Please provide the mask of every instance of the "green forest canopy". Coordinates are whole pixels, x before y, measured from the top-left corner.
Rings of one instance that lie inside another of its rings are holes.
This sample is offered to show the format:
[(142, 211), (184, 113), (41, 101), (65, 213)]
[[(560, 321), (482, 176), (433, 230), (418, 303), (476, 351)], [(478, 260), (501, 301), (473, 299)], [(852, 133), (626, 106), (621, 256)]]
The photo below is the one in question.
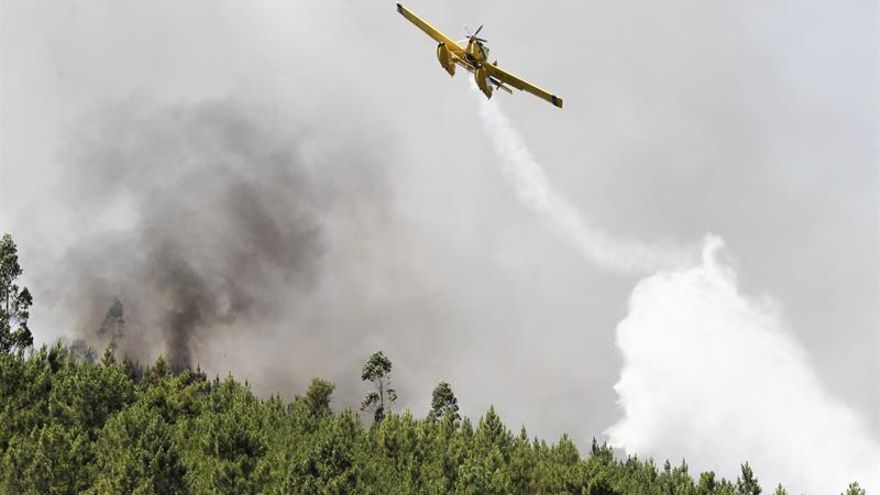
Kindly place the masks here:
[[(145, 368), (125, 359), (118, 363), (111, 345), (99, 361), (59, 344), (33, 350), (27, 323), (30, 294), (13, 284), (20, 273), (14, 243), (4, 235), (0, 263), (15, 263), (0, 270), (0, 319), (0, 494), (230, 494), (234, 493), (299, 494), (506, 494), (510, 493), (756, 495), (763, 492), (748, 462), (735, 481), (718, 478), (710, 471), (692, 477), (686, 464), (656, 466), (652, 459), (616, 458), (609, 446), (594, 444), (584, 456), (566, 435), (554, 443), (529, 438), (524, 427), (514, 435), (491, 407), (475, 424), (458, 414), (458, 404), (450, 385), (442, 381), (434, 391), (427, 418), (415, 418), (408, 410), (397, 414), (390, 409), (397, 395), (390, 387), (391, 361), (379, 351), (366, 361), (361, 379), (373, 385), (361, 409), (373, 411), (372, 420), (365, 423), (357, 412), (331, 410), (332, 383), (315, 378), (304, 395), (287, 402), (277, 396), (261, 399), (232, 377), (211, 380), (198, 370), (172, 371), (163, 357)], [(865, 495), (857, 483), (850, 484), (845, 495)], [(787, 493), (781, 485), (773, 493)]]

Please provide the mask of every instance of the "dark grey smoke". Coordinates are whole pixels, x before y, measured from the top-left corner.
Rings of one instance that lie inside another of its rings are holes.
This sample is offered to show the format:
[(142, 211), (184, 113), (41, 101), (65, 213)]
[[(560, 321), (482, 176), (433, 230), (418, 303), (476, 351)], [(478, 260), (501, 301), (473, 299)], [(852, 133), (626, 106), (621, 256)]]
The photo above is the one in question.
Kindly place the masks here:
[[(121, 318), (124, 304), (130, 331), (118, 344), (125, 353), (144, 360), (163, 352), (175, 368), (195, 366), (198, 346), (225, 331), (259, 333), (282, 307), (296, 304), (296, 295), (309, 291), (322, 255), (321, 212), (339, 201), (357, 201), (359, 192), (345, 191), (335, 182), (318, 177), (332, 177), (354, 161), (337, 155), (342, 164), (306, 162), (301, 145), (309, 140), (308, 134), (272, 117), (272, 111), (223, 101), (176, 107), (155, 107), (129, 101), (103, 112), (97, 122), (87, 119), (68, 151), (73, 155), (69, 195), (85, 228), (94, 231), (69, 254), (67, 285), (78, 288), (65, 297), (76, 313), (88, 315), (80, 326), (83, 339), (100, 348), (120, 336), (107, 328), (108, 319)], [(359, 163), (360, 173), (372, 170), (366, 163)], [(315, 173), (325, 167), (337, 167), (336, 171)], [(363, 183), (367, 190), (376, 180), (370, 179)], [(103, 322), (99, 318), (112, 302)]]

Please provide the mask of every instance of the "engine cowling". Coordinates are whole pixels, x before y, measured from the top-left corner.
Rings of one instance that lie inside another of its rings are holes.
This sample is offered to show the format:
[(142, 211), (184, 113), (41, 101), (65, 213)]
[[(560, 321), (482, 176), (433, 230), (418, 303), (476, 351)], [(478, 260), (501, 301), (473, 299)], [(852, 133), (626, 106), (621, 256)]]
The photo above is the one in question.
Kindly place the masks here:
[(439, 61), (441, 65), (450, 75), (450, 76), (454, 76), (455, 72), (455, 67), (456, 65), (445, 43), (440, 43), (437, 48), (437, 56)]
[(475, 71), (474, 74), (476, 82), (479, 88), (487, 97), (487, 98), (491, 98), (493, 93), (493, 87), (489, 80), (489, 76), (488, 72), (485, 67), (481, 67)]

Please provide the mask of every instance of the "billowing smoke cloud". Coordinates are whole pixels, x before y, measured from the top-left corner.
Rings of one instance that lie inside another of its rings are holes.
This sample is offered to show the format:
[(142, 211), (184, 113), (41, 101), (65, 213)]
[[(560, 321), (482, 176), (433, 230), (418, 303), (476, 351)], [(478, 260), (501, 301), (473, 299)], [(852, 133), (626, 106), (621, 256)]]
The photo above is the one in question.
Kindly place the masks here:
[(876, 491), (880, 466), (880, 446), (870, 438), (866, 425), (852, 410), (824, 392), (803, 350), (788, 330), (775, 302), (748, 297), (737, 289), (735, 272), (715, 260), (722, 241), (713, 237), (706, 244), (702, 263), (686, 270), (658, 273), (639, 282), (631, 295), (629, 315), (617, 326), (617, 342), (624, 359), (624, 367), (616, 387), (624, 415), (609, 431), (612, 443), (624, 447), (629, 453), (675, 459), (686, 458), (692, 467), (702, 470), (716, 469), (728, 477), (736, 477), (740, 462), (748, 460), (765, 484), (783, 482), (791, 493), (839, 493), (854, 479)]
[(737, 476), (740, 463), (748, 460), (766, 487), (782, 482), (793, 493), (837, 493), (855, 479), (872, 491), (880, 487), (880, 445), (871, 438), (867, 426), (851, 409), (826, 393), (813, 372), (805, 354), (783, 322), (778, 307), (771, 301), (753, 299), (737, 290), (735, 272), (715, 259), (723, 241), (710, 234), (704, 243), (702, 261), (682, 266), (688, 255), (667, 248), (620, 242), (585, 224), (576, 210), (554, 191), (517, 131), (511, 126), (495, 102), (482, 100), (480, 114), (502, 164), (504, 173), (521, 200), (598, 267), (623, 273), (657, 271), (638, 283), (631, 296), (629, 313), (617, 327), (617, 344), (625, 361), (616, 389), (623, 415), (608, 431), (611, 443), (630, 454), (677, 460), (684, 459), (697, 470), (714, 470), (731, 479)]
[[(322, 224), (339, 203), (355, 204), (378, 180), (356, 142), (337, 152), (323, 150), (319, 159), (308, 151), (317, 145), (305, 129), (291, 128), (289, 123), (273, 121), (266, 108), (256, 112), (244, 105), (221, 101), (174, 107), (156, 107), (130, 101), (103, 112), (99, 122), (86, 122), (68, 151), (73, 161), (67, 196), (77, 207), (72, 217), (87, 232), (67, 257), (65, 286), (78, 288), (64, 293), (61, 299), (76, 308), (69, 313), (86, 315), (80, 326), (81, 336), (100, 349), (109, 337), (101, 322), (108, 309), (123, 318), (127, 327), (118, 343), (126, 354), (143, 360), (164, 353), (174, 367), (196, 366), (199, 346), (226, 333), (256, 337), (275, 327), (278, 311), (296, 305), (313, 284), (323, 252)], [(347, 188), (339, 178), (348, 175), (358, 188)]]

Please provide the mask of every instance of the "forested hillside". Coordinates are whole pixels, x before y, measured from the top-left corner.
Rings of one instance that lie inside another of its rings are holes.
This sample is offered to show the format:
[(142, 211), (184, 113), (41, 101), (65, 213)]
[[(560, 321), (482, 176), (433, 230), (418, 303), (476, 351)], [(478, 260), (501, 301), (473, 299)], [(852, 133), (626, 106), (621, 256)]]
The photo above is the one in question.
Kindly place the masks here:
[(117, 363), (108, 351), (100, 362), (77, 361), (64, 347), (56, 346), (50, 349), (42, 348), (25, 357), (18, 353), (0, 356), (0, 411), (3, 485), (5, 493), (409, 493), (716, 493), (759, 494), (755, 479), (747, 468), (737, 486), (704, 473), (695, 484), (685, 466), (657, 468), (653, 463), (634, 459), (616, 461), (607, 447), (596, 445), (584, 459), (571, 441), (564, 437), (554, 444), (530, 439), (525, 431), (512, 434), (491, 408), (475, 425), (451, 409), (423, 420), (408, 413), (385, 413), (379, 420), (364, 423), (355, 411), (330, 411), (330, 385), (317, 379), (305, 394), (289, 403), (275, 397), (264, 400), (255, 397), (245, 385), (231, 378), (209, 380), (195, 371), (171, 372), (163, 359), (142, 371), (129, 362)]
[[(420, 419), (407, 412), (391, 411), (397, 395), (390, 385), (392, 362), (380, 351), (367, 358), (361, 378), (369, 388), (360, 411), (332, 410), (333, 384), (316, 378), (302, 395), (288, 402), (279, 397), (259, 398), (234, 377), (210, 379), (198, 370), (172, 370), (163, 357), (147, 367), (116, 357), (111, 345), (98, 360), (92, 354), (58, 344), (33, 350), (28, 322), (31, 294), (14, 283), (21, 273), (14, 244), (7, 234), (0, 243), (0, 493), (7, 494), (209, 494), (358, 494), (488, 494), (529, 493), (636, 494), (710, 494), (755, 495), (762, 493), (757, 478), (746, 462), (737, 480), (718, 479), (713, 473), (690, 473), (686, 464), (657, 466), (652, 460), (616, 458), (608, 446), (595, 444), (584, 456), (565, 435), (555, 443), (530, 438), (525, 429), (513, 433), (491, 408), (477, 421), (461, 417), (451, 385), (441, 382), (434, 391), (428, 416)], [(865, 494), (855, 482), (846, 490), (847, 495)], [(773, 494), (787, 493), (780, 485)]]

